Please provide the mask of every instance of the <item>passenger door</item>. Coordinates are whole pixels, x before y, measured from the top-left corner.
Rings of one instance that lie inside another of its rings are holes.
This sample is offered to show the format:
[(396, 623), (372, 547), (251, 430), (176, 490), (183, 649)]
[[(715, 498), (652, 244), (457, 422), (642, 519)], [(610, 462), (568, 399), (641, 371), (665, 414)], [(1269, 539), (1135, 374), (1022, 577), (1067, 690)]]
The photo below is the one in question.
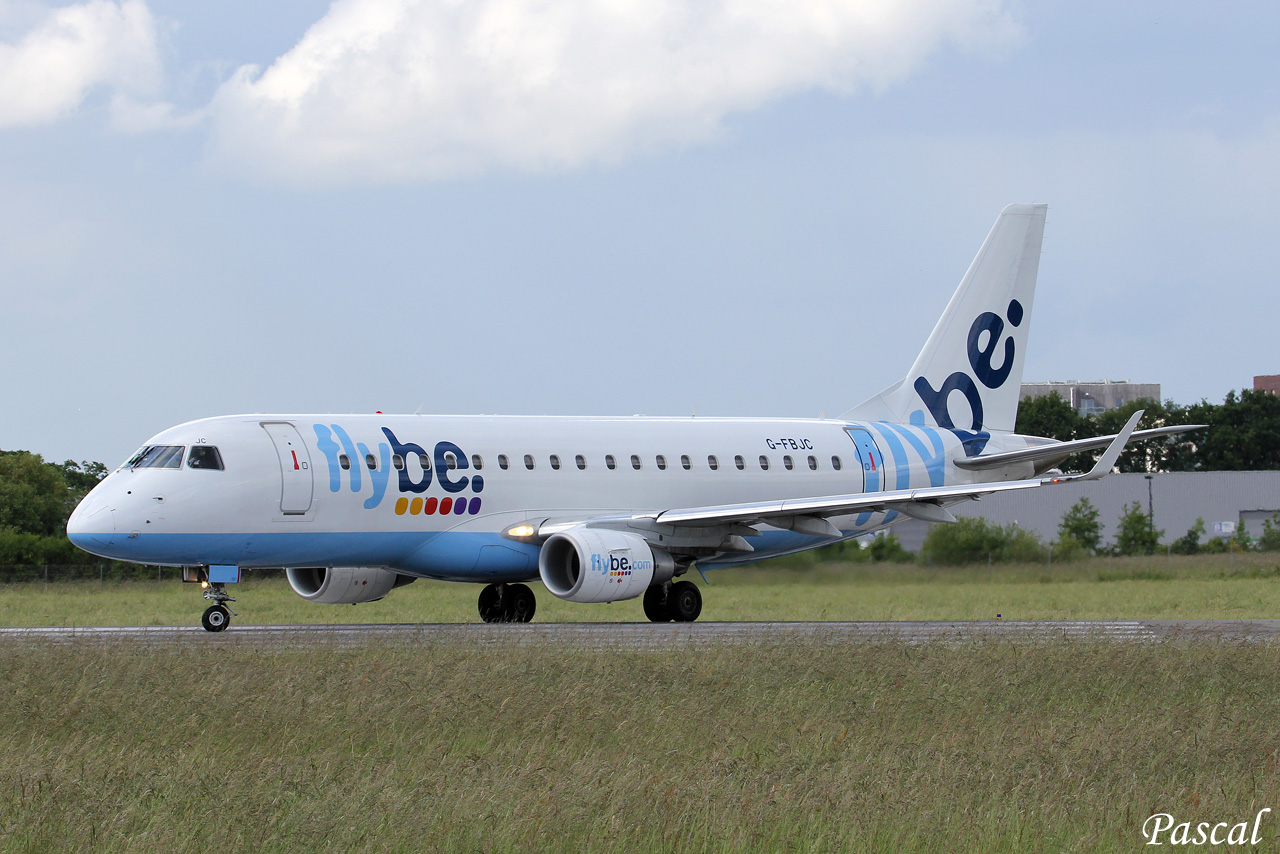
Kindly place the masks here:
[(276, 450), (280, 464), (282, 480), (282, 489), (280, 505), (281, 512), (286, 515), (305, 515), (310, 509), (313, 497), (313, 478), (308, 450), (295, 426), (288, 422), (263, 422), (262, 426), (271, 438)]

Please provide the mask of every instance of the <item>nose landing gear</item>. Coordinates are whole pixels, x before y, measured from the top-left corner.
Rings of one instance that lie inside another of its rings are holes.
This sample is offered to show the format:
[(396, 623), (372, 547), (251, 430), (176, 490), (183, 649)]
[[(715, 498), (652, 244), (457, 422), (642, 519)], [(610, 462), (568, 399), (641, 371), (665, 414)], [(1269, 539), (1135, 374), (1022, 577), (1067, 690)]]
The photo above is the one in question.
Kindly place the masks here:
[(230, 618), (237, 615), (225, 603), (237, 601), (226, 592), (226, 584), (240, 581), (240, 568), (236, 566), (211, 565), (207, 566), (183, 566), (182, 581), (189, 583), (199, 583), (202, 590), (204, 599), (213, 603), (203, 613), (201, 622), (204, 629), (210, 632), (219, 632), (225, 630), (230, 623)]
[(202, 616), (202, 626), (206, 631), (215, 632), (223, 631), (230, 623), (230, 617), (236, 614), (224, 603), (236, 601), (226, 592), (225, 585), (221, 583), (213, 583), (204, 589), (203, 595), (205, 599), (215, 603), (206, 609)]

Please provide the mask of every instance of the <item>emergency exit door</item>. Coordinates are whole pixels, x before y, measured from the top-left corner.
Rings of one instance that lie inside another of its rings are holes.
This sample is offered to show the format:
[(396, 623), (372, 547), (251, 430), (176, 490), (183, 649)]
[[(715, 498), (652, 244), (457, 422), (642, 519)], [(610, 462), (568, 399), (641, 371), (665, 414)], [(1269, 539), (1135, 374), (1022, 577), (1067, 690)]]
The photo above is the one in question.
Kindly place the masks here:
[(279, 459), (282, 481), (280, 508), (284, 515), (304, 515), (310, 510), (313, 497), (313, 478), (308, 451), (296, 427), (289, 422), (267, 422), (262, 425), (272, 440)]

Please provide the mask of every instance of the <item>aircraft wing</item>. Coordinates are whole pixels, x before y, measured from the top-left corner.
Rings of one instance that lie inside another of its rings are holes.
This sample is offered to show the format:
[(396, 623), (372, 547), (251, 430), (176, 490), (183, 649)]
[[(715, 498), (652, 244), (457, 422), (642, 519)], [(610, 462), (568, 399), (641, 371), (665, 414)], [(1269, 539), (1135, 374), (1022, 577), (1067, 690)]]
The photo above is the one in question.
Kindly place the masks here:
[(864, 493), (658, 510), (625, 516), (567, 519), (546, 519), (536, 523), (524, 522), (509, 529), (504, 535), (517, 541), (540, 542), (556, 533), (580, 526), (638, 528), (637, 523), (685, 530), (729, 526), (749, 527), (759, 522), (819, 537), (840, 537), (846, 535), (829, 521), (830, 517), (889, 510), (930, 522), (956, 522), (955, 518), (944, 506), (963, 500), (977, 499), (990, 494), (1081, 480), (1099, 479), (1109, 473), (1144, 413), (1139, 411), (1134, 413), (1120, 433), (1111, 438), (1105, 451), (1088, 473), (1019, 480), (964, 484)]
[[(907, 515), (935, 521), (955, 521), (942, 505), (998, 492), (1039, 487), (1045, 482), (1039, 479), (980, 484), (970, 484), (834, 496), (670, 510), (645, 516), (660, 524), (697, 526), (772, 520), (788, 517), (814, 517), (818, 519), (834, 516), (893, 509)], [(838, 534), (833, 525), (830, 530)]]
[(976, 499), (992, 493), (1032, 488), (1071, 481), (1099, 479), (1109, 473), (1144, 413), (1139, 411), (1134, 413), (1122, 431), (1111, 438), (1107, 449), (1088, 473), (1047, 478), (945, 486), (879, 492), (668, 510), (640, 516), (665, 525), (700, 526), (782, 520), (801, 520), (800, 526), (792, 529), (819, 535), (839, 535), (839, 531), (827, 521), (826, 517), (884, 510), (895, 510), (906, 515), (931, 521), (956, 521), (943, 505), (966, 499)]

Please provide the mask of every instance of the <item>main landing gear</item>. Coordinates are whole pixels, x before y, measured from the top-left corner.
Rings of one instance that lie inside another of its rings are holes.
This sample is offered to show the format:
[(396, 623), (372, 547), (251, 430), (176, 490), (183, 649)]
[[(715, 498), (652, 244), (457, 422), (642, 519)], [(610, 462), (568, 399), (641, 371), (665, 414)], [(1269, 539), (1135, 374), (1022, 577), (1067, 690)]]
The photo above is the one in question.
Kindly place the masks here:
[(653, 622), (694, 622), (700, 614), (702, 606), (702, 596), (696, 585), (688, 580), (674, 583), (669, 582), (649, 587), (643, 597), (643, 607), (646, 617)]
[(206, 583), (203, 593), (204, 599), (215, 602), (203, 612), (202, 625), (205, 630), (211, 632), (219, 632), (225, 630), (230, 623), (230, 617), (236, 614), (224, 603), (236, 601), (226, 591), (225, 583)]
[(526, 623), (532, 621), (536, 608), (536, 600), (533, 591), (526, 585), (518, 583), (497, 583), (488, 585), (479, 593), (478, 608), (481, 618), (487, 623), (510, 622)]

